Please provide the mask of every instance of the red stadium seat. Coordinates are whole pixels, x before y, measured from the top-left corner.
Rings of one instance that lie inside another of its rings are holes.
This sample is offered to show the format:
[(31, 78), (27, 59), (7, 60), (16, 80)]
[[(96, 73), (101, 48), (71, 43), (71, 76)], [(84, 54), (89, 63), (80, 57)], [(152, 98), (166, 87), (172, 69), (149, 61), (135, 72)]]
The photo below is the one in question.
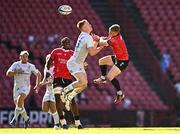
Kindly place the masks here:
[[(173, 62), (178, 63), (178, 57), (176, 54), (177, 51), (178, 53), (178, 49), (173, 49), (172, 44), (175, 46), (179, 45), (178, 44), (178, 41), (173, 39), (179, 36), (175, 34), (175, 35), (169, 33), (176, 33), (179, 31), (178, 28), (174, 28), (174, 27), (178, 27), (177, 21), (178, 19), (178, 11), (177, 13), (178, 5), (178, 0), (170, 1), (167, 0), (159, 1), (160, 0), (154, 1), (134, 0), (135, 3), (139, 9), (140, 13), (141, 13), (144, 20), (147, 25), (149, 32), (150, 35), (154, 41), (156, 46), (160, 51), (165, 48), (167, 49), (171, 49), (170, 52), (169, 52), (173, 59), (174, 59)], [(170, 74), (174, 77), (172, 78), (176, 78), (176, 74), (178, 74), (178, 72), (177, 72), (173, 74)], [(158, 40), (155, 38), (159, 37), (159, 39)], [(168, 36), (165, 36), (166, 32)], [(169, 32), (169, 31), (173, 31), (174, 32)], [(178, 81), (180, 80), (179, 78)]]

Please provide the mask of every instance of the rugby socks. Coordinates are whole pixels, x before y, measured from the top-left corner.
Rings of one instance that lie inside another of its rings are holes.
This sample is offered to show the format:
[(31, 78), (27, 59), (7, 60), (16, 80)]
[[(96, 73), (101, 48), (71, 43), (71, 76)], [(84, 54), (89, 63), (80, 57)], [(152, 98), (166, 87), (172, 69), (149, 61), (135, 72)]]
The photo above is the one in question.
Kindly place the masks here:
[(102, 76), (106, 76), (107, 65), (100, 65), (100, 68)]
[(67, 97), (69, 98), (67, 98), (70, 102), (78, 93), (77, 92), (73, 90)]
[(80, 124), (81, 126), (81, 124), (80, 120), (75, 120), (75, 125), (77, 128)]
[(73, 83), (71, 83), (71, 84), (64, 88), (63, 90), (66, 94), (67, 93), (73, 90), (74, 88), (73, 87)]
[(59, 124), (59, 117), (57, 111), (54, 113), (52, 113), (53, 118), (54, 122), (54, 124)]
[(117, 95), (122, 95), (122, 91), (119, 83), (117, 79), (115, 77), (112, 81), (111, 79), (111, 82), (116, 89), (117, 91)]
[(22, 108), (17, 107), (15, 108), (14, 117), (17, 122), (18, 118), (18, 117), (22, 110)]
[(24, 121), (27, 121), (29, 118), (25, 109), (24, 107), (21, 113), (21, 115), (24, 119)]
[(120, 89), (118, 92), (117, 90), (117, 95), (122, 95), (122, 91)]
[(74, 116), (75, 124), (75, 125), (77, 128), (80, 124), (81, 126), (81, 123), (79, 117), (80, 116)]

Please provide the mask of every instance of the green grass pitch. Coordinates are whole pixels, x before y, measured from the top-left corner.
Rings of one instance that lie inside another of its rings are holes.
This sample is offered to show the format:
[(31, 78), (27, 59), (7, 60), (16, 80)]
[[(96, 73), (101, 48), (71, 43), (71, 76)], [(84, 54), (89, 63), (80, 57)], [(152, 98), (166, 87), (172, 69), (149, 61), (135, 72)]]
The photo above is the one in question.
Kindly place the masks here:
[(69, 128), (68, 130), (58, 129), (60, 130), (55, 130), (52, 128), (30, 128), (26, 129), (20, 128), (0, 128), (0, 134), (180, 134), (180, 128), (87, 128), (80, 130), (79, 130), (75, 128)]

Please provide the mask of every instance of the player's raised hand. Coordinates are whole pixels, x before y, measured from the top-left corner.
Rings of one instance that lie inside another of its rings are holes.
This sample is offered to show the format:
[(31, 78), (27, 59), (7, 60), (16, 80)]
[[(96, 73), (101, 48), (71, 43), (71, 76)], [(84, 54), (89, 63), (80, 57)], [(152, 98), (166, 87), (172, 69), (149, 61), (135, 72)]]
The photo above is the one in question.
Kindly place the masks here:
[(91, 33), (91, 35), (94, 41), (98, 42), (100, 38), (101, 37), (93, 33)]

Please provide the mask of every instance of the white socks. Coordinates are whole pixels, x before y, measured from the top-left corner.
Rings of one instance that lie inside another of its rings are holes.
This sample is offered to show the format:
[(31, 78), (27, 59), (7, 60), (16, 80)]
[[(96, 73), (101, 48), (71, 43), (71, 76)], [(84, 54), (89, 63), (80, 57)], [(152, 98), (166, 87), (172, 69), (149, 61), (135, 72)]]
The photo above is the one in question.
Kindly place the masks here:
[(75, 125), (77, 128), (80, 124), (81, 126), (81, 124), (80, 120), (75, 120)]
[(14, 113), (14, 117), (17, 122), (18, 118), (18, 117), (21, 112), (23, 109), (24, 108), (20, 108), (16, 106)]
[(65, 93), (69, 93), (68, 92), (73, 90), (74, 89), (72, 85), (74, 84), (72, 83), (63, 89)]
[(117, 91), (117, 95), (122, 95), (122, 91), (120, 90), (121, 91)]
[(68, 100), (71, 101), (78, 93), (77, 92), (73, 90), (68, 96)]
[(54, 122), (54, 124), (59, 124), (59, 116), (57, 112), (57, 111), (54, 113), (52, 113), (53, 118)]
[(26, 122), (29, 118), (25, 109), (24, 107), (21, 113), (22, 118), (23, 117)]

